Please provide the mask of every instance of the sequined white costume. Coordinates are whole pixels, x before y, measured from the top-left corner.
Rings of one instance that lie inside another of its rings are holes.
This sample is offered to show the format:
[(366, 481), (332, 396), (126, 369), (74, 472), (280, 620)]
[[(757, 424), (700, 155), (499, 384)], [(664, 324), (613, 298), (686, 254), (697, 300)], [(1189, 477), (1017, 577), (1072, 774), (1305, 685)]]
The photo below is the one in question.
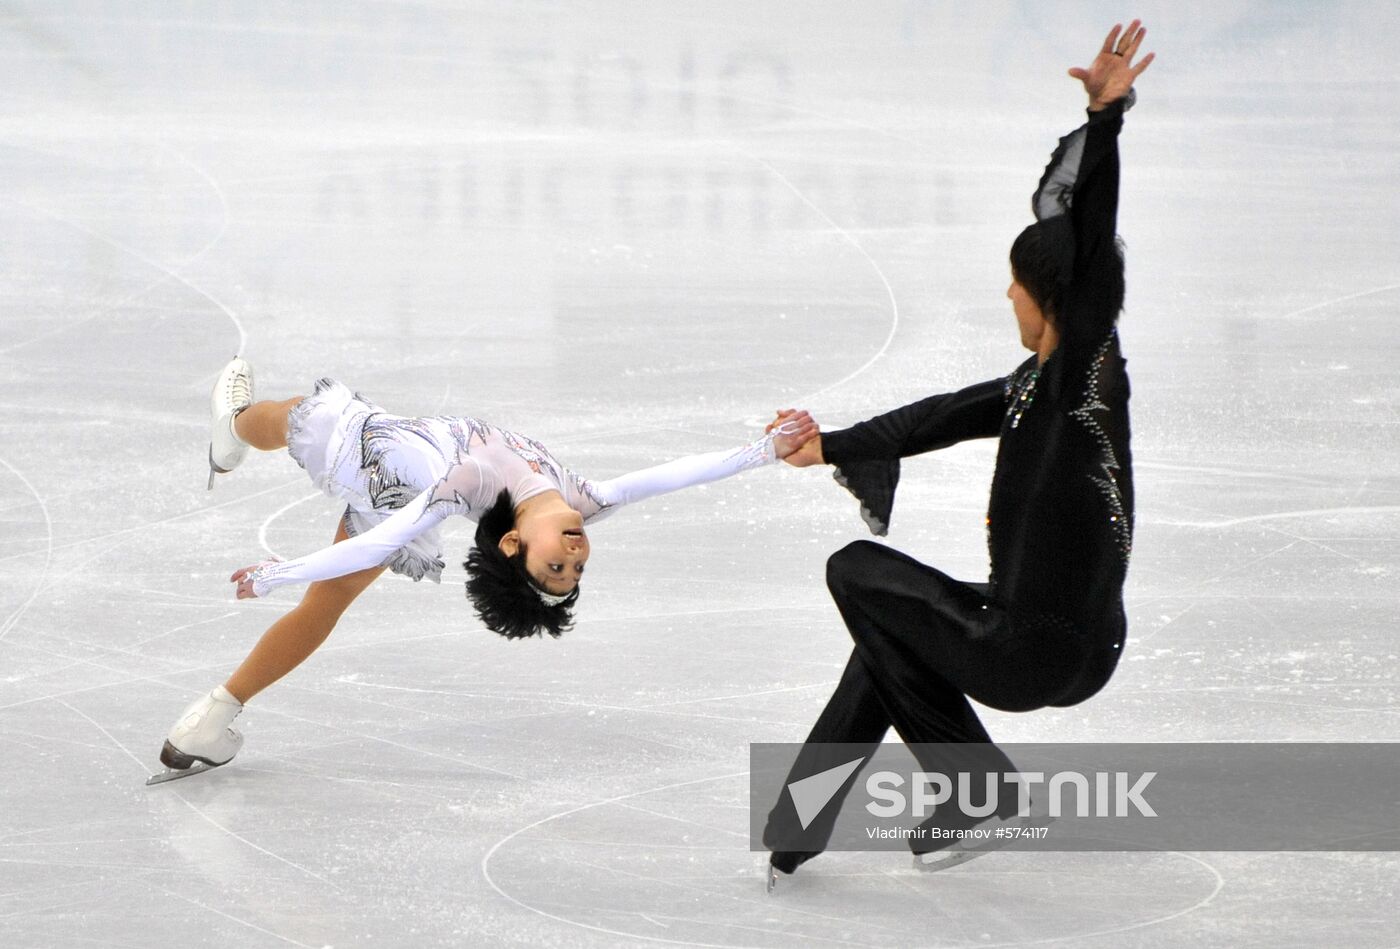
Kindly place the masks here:
[(458, 514), (475, 522), (505, 489), (516, 504), (553, 489), (590, 524), (624, 505), (690, 486), (715, 481), (777, 460), (771, 435), (737, 449), (691, 456), (605, 481), (591, 481), (563, 467), (540, 442), (470, 417), (409, 418), (392, 415), (338, 382), (324, 378), (316, 383), (315, 393), (293, 409), (289, 419), (288, 451), (321, 490), (347, 504), (344, 521), (349, 540), (294, 560), (261, 565), (253, 576), (253, 592), (261, 598), (278, 586), (326, 579), (381, 565), (413, 578), (439, 580), (444, 566), (438, 529), (447, 517)]

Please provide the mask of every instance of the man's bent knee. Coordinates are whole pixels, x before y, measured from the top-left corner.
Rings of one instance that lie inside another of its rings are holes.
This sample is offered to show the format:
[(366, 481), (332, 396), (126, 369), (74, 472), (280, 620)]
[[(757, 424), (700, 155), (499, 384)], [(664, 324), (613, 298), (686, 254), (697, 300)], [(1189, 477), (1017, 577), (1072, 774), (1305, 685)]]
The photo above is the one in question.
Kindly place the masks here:
[(830, 591), (837, 595), (848, 590), (854, 580), (876, 557), (880, 556), (879, 552), (888, 549), (881, 545), (867, 540), (860, 540), (848, 544), (828, 557), (826, 568), (826, 581)]

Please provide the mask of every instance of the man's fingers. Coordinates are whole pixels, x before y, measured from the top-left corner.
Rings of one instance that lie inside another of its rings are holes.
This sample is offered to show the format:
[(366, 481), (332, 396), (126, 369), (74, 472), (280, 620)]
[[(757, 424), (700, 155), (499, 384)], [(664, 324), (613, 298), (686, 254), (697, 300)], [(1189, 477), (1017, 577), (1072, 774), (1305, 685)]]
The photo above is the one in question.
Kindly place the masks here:
[(1130, 40), (1124, 53), (1124, 57), (1130, 61), (1136, 54), (1145, 36), (1146, 31), (1144, 27), (1130, 36)]
[(1131, 57), (1131, 50), (1134, 39), (1140, 25), (1140, 20), (1135, 19), (1129, 25), (1122, 35), (1119, 42), (1115, 47), (1115, 51), (1126, 58)]
[(1139, 64), (1132, 68), (1131, 73), (1135, 80), (1151, 63), (1155, 57), (1155, 52), (1148, 54)]
[(1113, 53), (1117, 39), (1122, 29), (1122, 24), (1116, 24), (1110, 31), (1105, 41), (1101, 51), (1103, 53)]

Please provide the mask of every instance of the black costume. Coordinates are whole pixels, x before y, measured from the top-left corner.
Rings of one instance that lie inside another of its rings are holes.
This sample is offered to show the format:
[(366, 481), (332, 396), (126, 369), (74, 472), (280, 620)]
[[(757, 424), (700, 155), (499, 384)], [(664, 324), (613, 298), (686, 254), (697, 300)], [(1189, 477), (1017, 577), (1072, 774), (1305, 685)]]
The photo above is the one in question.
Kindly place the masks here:
[[(986, 585), (960, 582), (891, 548), (868, 541), (851, 543), (828, 560), (827, 584), (856, 645), (840, 683), (808, 738), (787, 783), (850, 759), (824, 760), (821, 743), (877, 744), (892, 724), (906, 743), (983, 743), (967, 751), (993, 768), (1013, 769), (986, 733), (967, 697), (1008, 712), (1077, 704), (1101, 689), (1116, 667), (1125, 633), (1122, 590), (1132, 539), (1133, 498), (1127, 405), (1130, 390), (1114, 324), (1125, 296), (1116, 230), (1119, 171), (1117, 139), (1131, 96), (1090, 114), (1088, 122), (1059, 142), (1032, 201), (1037, 219), (1052, 232), (1072, 276), (1054, 318), (1061, 342), (1041, 366), (1034, 356), (1005, 378), (919, 401), (821, 438), (825, 460), (836, 467), (835, 478), (855, 495), (874, 534), (886, 533), (899, 474), (899, 459), (975, 438), (1000, 437), (987, 521), (992, 576)], [(798, 835), (792, 801), (785, 791), (771, 813), (764, 837), (778, 868), (788, 871), (825, 844), (839, 808), (830, 806), (806, 833)], [(948, 772), (948, 761), (920, 761), (925, 770)]]

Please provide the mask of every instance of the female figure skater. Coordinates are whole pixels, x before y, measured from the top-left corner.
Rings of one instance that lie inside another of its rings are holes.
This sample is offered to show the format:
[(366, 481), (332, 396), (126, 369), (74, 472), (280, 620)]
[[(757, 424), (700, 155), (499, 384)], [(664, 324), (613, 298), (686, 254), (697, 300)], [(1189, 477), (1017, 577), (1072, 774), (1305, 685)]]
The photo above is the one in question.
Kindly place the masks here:
[(406, 418), (390, 414), (339, 383), (323, 378), (309, 398), (253, 402), (253, 370), (237, 357), (222, 372), (212, 395), (211, 477), (235, 469), (251, 446), (265, 452), (285, 447), (321, 490), (347, 504), (332, 546), (289, 562), (267, 561), (234, 572), (237, 598), (262, 597), (283, 584), (311, 583), (299, 605), (272, 625), (228, 681), (191, 705), (170, 730), (159, 759), (171, 770), (161, 780), (226, 763), (239, 751), (243, 737), (229, 726), (247, 701), (301, 663), (325, 640), (348, 605), (386, 569), (414, 578), (439, 580), (443, 566), (437, 528), (455, 514), (477, 522), (475, 544), (466, 558), (467, 592), (485, 626), (511, 639), (546, 633), (556, 637), (569, 627), (591, 545), (583, 528), (621, 506), (689, 486), (711, 482), (786, 457), (817, 432), (807, 413), (790, 412), (762, 438), (737, 449), (687, 457), (607, 481), (590, 481), (566, 469), (537, 441), (469, 417)]
[[(915, 402), (842, 431), (824, 433), (786, 459), (792, 465), (832, 464), (836, 479), (856, 496), (874, 533), (885, 534), (899, 475), (899, 459), (974, 438), (1000, 437), (987, 521), (991, 574), (987, 585), (962, 583), (889, 547), (861, 540), (828, 559), (828, 587), (854, 641), (854, 651), (835, 692), (811, 732), (786, 784), (851, 760), (853, 748), (822, 750), (825, 743), (858, 744), (872, 752), (892, 724), (906, 743), (944, 743), (943, 749), (914, 749), (925, 772), (1015, 771), (993, 743), (967, 699), (1009, 712), (1080, 703), (1101, 689), (1117, 666), (1126, 626), (1121, 594), (1133, 535), (1133, 492), (1127, 407), (1129, 387), (1115, 326), (1124, 298), (1124, 267), (1116, 236), (1119, 166), (1117, 139), (1135, 80), (1154, 58), (1132, 62), (1146, 33), (1135, 20), (1126, 31), (1115, 25), (1090, 67), (1069, 70), (1089, 94), (1088, 122), (1060, 141), (1032, 199), (1036, 219), (1012, 245), (1010, 297), (1024, 347), (1036, 353), (1007, 377)], [(771, 851), (769, 885), (775, 869), (789, 874), (825, 847), (840, 808), (829, 806), (804, 832), (786, 791), (770, 813), (763, 841)], [(935, 813), (932, 824), (964, 830), (976, 821), (958, 814)], [(919, 861), (931, 866), (951, 854), (932, 851)], [(1017, 808), (999, 803), (995, 816), (1010, 817)], [(915, 840), (915, 851), (939, 845)]]

